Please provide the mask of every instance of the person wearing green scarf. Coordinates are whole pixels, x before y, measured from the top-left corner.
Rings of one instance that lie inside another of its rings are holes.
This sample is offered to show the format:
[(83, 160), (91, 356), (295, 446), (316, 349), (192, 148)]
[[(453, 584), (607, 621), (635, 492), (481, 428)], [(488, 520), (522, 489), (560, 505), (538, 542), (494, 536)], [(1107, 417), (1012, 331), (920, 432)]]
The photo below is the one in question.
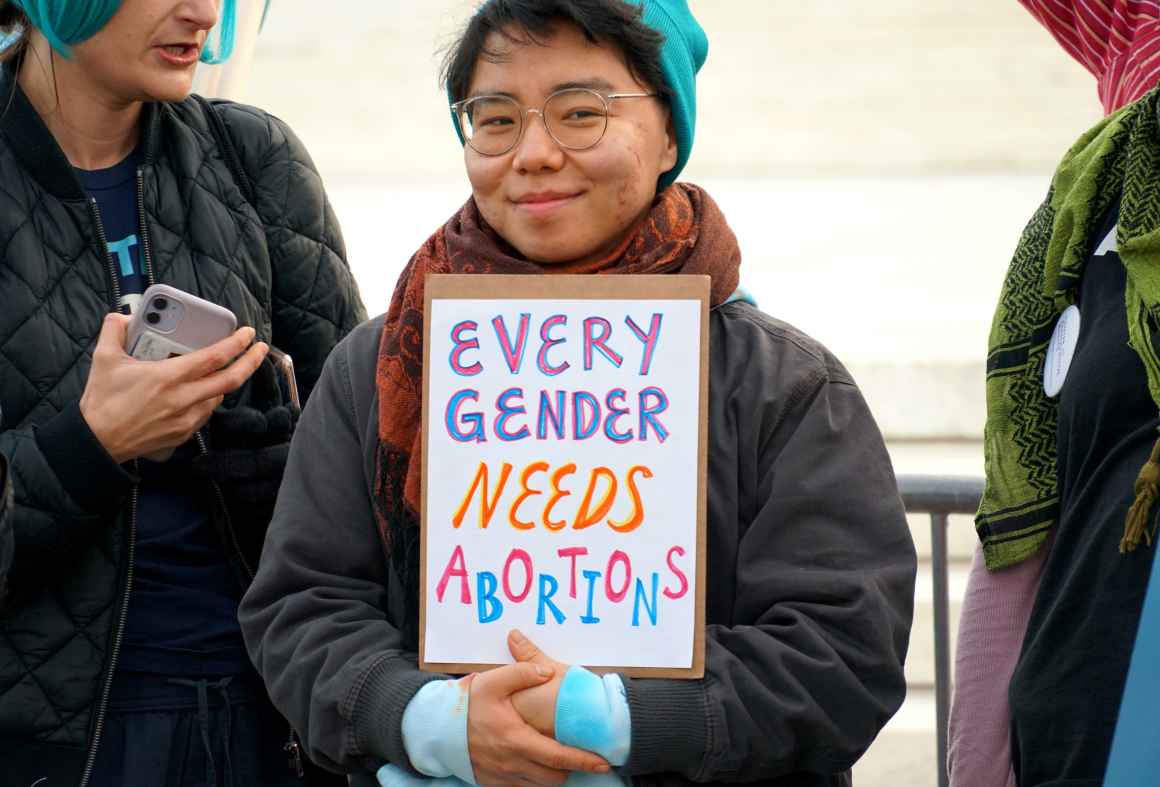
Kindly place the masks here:
[[(1047, 197), (1024, 230), (1005, 280), (992, 326), (986, 367), (985, 492), (976, 520), (982, 558), (969, 583), (959, 641), (956, 712), (952, 712), (951, 772), (957, 785), (983, 784), (968, 777), (963, 764), (972, 754), (965, 740), (956, 752), (956, 729), (979, 724), (982, 715), (961, 715), (986, 692), (1004, 692), (1009, 699), (1012, 780), (1022, 787), (1063, 784), (1076, 787), (1101, 785), (1153, 556), (1160, 474), (1160, 189), (1160, 92), (1154, 90), (1087, 131), (1068, 152), (1054, 176)], [(1007, 632), (1001, 619), (1025, 624), (1025, 632)], [(1007, 634), (1023, 638), (1017, 660)]]

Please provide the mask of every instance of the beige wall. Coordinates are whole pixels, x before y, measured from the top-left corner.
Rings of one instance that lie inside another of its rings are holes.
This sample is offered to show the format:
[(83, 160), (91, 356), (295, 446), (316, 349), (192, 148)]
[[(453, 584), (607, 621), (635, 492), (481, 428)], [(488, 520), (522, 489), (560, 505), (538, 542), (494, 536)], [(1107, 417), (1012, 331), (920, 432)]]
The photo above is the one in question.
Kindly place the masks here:
[[(1046, 172), (1083, 128), (1100, 117), (1093, 79), (1066, 55), (1014, 0), (693, 0), (693, 7), (710, 35), (711, 53), (701, 78), (698, 146), (689, 171), (689, 178), (938, 175)], [(474, 4), (463, 0), (334, 0), (276, 0), (254, 64), (247, 98), (283, 116), (306, 140), (325, 174), (337, 179), (459, 182), (461, 163), (436, 81), (440, 47), (449, 41)]]

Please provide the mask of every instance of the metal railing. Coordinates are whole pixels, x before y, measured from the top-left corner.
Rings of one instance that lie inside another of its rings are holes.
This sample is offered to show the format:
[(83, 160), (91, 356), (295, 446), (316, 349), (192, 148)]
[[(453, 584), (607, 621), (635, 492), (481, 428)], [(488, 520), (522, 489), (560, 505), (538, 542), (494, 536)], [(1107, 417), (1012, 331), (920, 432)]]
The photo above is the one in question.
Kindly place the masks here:
[(951, 678), (949, 620), (947, 525), (950, 514), (975, 514), (983, 491), (982, 478), (917, 475), (903, 475), (898, 478), (899, 489), (907, 513), (928, 513), (930, 517), (931, 547), (931, 565), (933, 582), (934, 640), (938, 785), (944, 787), (948, 785), (947, 762), (947, 734), (949, 711)]

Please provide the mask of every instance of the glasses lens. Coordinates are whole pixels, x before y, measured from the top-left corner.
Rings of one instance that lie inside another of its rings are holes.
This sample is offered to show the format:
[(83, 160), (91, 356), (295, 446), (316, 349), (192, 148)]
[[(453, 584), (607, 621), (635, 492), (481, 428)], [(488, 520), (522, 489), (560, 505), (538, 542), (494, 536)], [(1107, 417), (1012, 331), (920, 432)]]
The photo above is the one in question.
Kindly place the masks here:
[(463, 106), (460, 112), (460, 125), (465, 137), (474, 149), (486, 155), (500, 155), (514, 146), (519, 137), (522, 114), (518, 103), (508, 97), (484, 96), (472, 100)]
[(550, 97), (545, 107), (545, 119), (552, 134), (559, 143), (567, 148), (582, 149), (595, 145), (602, 138), (607, 122), (607, 109), (604, 99), (598, 93), (585, 89), (571, 89), (558, 92)]

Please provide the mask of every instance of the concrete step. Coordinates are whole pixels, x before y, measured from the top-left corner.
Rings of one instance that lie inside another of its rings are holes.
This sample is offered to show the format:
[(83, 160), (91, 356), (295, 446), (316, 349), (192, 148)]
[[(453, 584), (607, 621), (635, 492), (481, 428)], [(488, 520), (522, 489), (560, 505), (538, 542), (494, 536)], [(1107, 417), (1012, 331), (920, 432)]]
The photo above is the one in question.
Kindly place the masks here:
[(854, 784), (858, 787), (930, 787), (937, 784), (937, 743), (935, 733), (935, 702), (933, 691), (921, 690), (910, 690), (901, 709), (882, 731), (865, 755), (854, 767)]
[[(971, 443), (981, 440), (985, 416), (983, 389), (985, 373), (983, 360), (926, 360), (901, 355), (888, 361), (867, 361), (855, 356), (842, 359), (862, 392), (884, 435), (891, 441), (908, 440), (928, 445), (953, 440)], [(912, 330), (919, 334), (940, 335), (953, 333), (939, 325), (924, 326), (920, 315), (914, 315)], [(909, 310), (899, 305), (891, 319), (901, 322)], [(972, 331), (981, 332), (983, 321), (979, 318)], [(990, 310), (980, 304), (980, 310)]]

